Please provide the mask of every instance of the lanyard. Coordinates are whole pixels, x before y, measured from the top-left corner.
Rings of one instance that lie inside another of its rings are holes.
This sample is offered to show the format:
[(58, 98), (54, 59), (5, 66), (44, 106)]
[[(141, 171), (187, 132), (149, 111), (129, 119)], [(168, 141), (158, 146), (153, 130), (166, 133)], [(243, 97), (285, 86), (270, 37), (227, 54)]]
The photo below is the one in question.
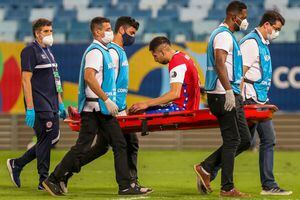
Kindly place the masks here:
[[(54, 60), (52, 61), (49, 57), (47, 53), (45, 51), (38, 43), (38, 42), (35, 41), (35, 42), (39, 47), (42, 51), (43, 53), (47, 58), (51, 66), (53, 73), (53, 74), (55, 81), (56, 89), (58, 93), (59, 93), (63, 92), (62, 87), (61, 81), (57, 66), (55, 66), (54, 61)], [(49, 54), (50, 56), (51, 54), (51, 53), (48, 48), (47, 46), (47, 50)]]

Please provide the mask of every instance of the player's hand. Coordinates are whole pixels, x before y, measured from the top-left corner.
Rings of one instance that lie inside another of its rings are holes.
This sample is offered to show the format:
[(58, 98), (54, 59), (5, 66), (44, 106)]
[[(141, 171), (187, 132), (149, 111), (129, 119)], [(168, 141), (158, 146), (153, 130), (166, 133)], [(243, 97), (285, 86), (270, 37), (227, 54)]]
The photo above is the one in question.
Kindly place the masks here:
[(236, 105), (235, 101), (235, 97), (232, 89), (230, 90), (226, 90), (225, 99), (224, 109), (227, 111), (231, 111)]
[(112, 100), (108, 98), (105, 102), (106, 107), (111, 115), (115, 117), (118, 113), (118, 107)]
[(27, 126), (31, 127), (32, 128), (34, 127), (35, 119), (35, 112), (33, 108), (30, 109), (28, 108), (27, 107), (25, 121)]
[(273, 112), (277, 112), (279, 109), (275, 104), (272, 108)]
[(65, 119), (67, 116), (67, 112), (66, 111), (63, 103), (60, 103), (59, 106), (59, 117), (63, 119)]
[(138, 103), (133, 104), (129, 110), (130, 113), (135, 113), (140, 111), (145, 110), (149, 107), (146, 103), (142, 102)]

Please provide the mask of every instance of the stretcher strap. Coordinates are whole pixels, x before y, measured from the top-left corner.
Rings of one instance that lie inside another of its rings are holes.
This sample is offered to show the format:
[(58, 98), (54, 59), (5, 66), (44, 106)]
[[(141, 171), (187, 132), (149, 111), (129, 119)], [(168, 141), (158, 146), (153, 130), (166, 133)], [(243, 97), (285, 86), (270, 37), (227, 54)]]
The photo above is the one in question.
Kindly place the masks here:
[(141, 136), (145, 136), (149, 135), (149, 131), (148, 126), (147, 119), (142, 119), (141, 134)]

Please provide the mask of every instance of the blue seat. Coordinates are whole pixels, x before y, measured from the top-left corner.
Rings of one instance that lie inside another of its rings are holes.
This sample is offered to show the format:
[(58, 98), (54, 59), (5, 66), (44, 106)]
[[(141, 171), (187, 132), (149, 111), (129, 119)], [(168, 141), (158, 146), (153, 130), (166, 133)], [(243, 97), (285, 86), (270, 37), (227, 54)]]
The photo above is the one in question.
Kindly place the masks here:
[(19, 41), (23, 41), (25, 37), (29, 37), (29, 36), (33, 37), (32, 31), (24, 30), (19, 30), (17, 33), (16, 39)]
[(171, 10), (176, 9), (178, 10), (183, 7), (188, 7), (189, 1), (190, 0), (168, 0), (168, 1), (164, 7), (165, 9), (169, 9)]
[(5, 16), (5, 20), (15, 20), (17, 21), (28, 20), (30, 15), (30, 10), (25, 8), (9, 8), (6, 12)]
[(158, 12), (157, 18), (158, 17), (160, 19), (165, 20), (163, 19), (172, 20), (177, 20), (179, 18), (179, 14), (178, 10), (168, 9), (160, 9)]
[(60, 10), (59, 8), (56, 12), (55, 17), (54, 15), (54, 20), (57, 20), (55, 19), (62, 21), (71, 21), (76, 19), (77, 15), (77, 11), (75, 10), (64, 10), (62, 7)]
[(210, 9), (208, 13), (208, 17), (207, 15), (206, 19), (211, 20), (220, 20), (220, 21), (224, 19), (226, 15), (225, 11), (224, 9), (220, 10), (214, 9)]
[(66, 33), (69, 29), (70, 31), (70, 22), (68, 21), (62, 21), (57, 19), (53, 21), (53, 28), (54, 34), (57, 33)]
[(150, 19), (152, 15), (152, 11), (150, 10), (134, 10), (131, 15), (133, 18), (137, 18)]
[(74, 30), (70, 31), (67, 35), (67, 41), (70, 43), (87, 43), (91, 41), (92, 39), (92, 37), (90, 31), (85, 31), (77, 30), (73, 31)]
[(243, 1), (247, 6), (247, 7), (255, 5), (257, 7), (264, 8), (264, 0), (243, 0)]
[(90, 0), (89, 7), (103, 7), (107, 8), (111, 6), (111, 0)]
[(138, 10), (138, 7), (139, 1), (131, 0), (121, 0), (123, 1), (118, 1), (118, 2), (115, 6), (115, 8), (125, 10), (131, 11), (134, 10)]
[(224, 12), (225, 14), (225, 9), (229, 3), (231, 1), (227, 0), (215, 0), (212, 7), (213, 9)]
[(42, 3), (40, 0), (29, 0), (31, 1), (25, 0), (22, 1), (18, 0), (12, 0), (10, 1), (12, 6), (16, 7), (25, 8), (30, 8), (28, 9), (33, 8), (42, 7), (43, 4)]
[(202, 42), (206, 41), (209, 36), (209, 34), (196, 34), (198, 35), (194, 35), (193, 40)]
[(12, 7), (11, 1), (9, 0), (1, 0), (0, 3), (0, 7), (4, 8), (8, 8)]
[(71, 24), (70, 30), (71, 32), (76, 31), (84, 31), (89, 32), (90, 26), (89, 22), (84, 22), (72, 21)]
[(121, 16), (129, 16), (132, 14), (130, 13), (129, 13), (126, 11), (119, 9), (113, 8), (109, 8), (111, 9), (105, 9), (104, 13), (104, 17), (105, 16), (110, 19), (115, 19)]
[(62, 2), (63, 0), (44, 0), (43, 5), (43, 7), (53, 7), (62, 8), (63, 4), (63, 2)]
[(193, 38), (193, 34), (191, 30), (181, 30), (183, 29), (175, 30), (177, 29), (174, 30), (169, 33), (169, 37), (171, 41), (175, 41), (176, 40), (176, 36), (181, 35), (185, 35), (186, 42), (187, 41), (191, 41)]
[(145, 27), (147, 27), (145, 31), (149, 33), (153, 33), (168, 32), (170, 31), (173, 25), (170, 20), (153, 19), (147, 21)]
[(300, 1), (298, 0), (289, 0), (289, 4), (288, 2), (289, 7), (300, 7)]

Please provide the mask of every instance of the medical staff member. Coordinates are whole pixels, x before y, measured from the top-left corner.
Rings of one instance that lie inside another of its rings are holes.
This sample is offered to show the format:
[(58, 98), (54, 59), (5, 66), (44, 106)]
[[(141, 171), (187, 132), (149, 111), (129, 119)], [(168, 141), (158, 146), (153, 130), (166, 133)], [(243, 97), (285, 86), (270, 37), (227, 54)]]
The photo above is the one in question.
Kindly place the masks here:
[(113, 33), (111, 29), (110, 20), (103, 17), (95, 17), (91, 22), (90, 28), (94, 38), (92, 44), (88, 47), (83, 56), (79, 78), (78, 110), (81, 115), (81, 128), (76, 143), (65, 156), (48, 178), (43, 183), (46, 190), (53, 196), (60, 196), (64, 194), (59, 184), (67, 172), (80, 172), (80, 161), (90, 148), (96, 135), (100, 138), (104, 138), (113, 148), (115, 167), (116, 177), (119, 187), (119, 195), (129, 195), (146, 194), (136, 186), (132, 187), (130, 184), (130, 175), (128, 167), (127, 154), (127, 145), (121, 129), (117, 120), (115, 117), (118, 113), (118, 107), (116, 104), (116, 87), (114, 65), (107, 46), (113, 39)]
[(50, 49), (53, 43), (52, 28), (52, 22), (46, 19), (40, 18), (33, 22), (32, 30), (35, 40), (23, 49), (21, 53), (22, 85), (25, 99), (26, 117), (26, 125), (34, 129), (37, 139), (37, 143), (27, 151), (19, 158), (7, 160), (7, 165), (12, 181), (16, 187), (21, 187), (20, 174), (24, 166), (36, 158), (37, 158), (37, 166), (39, 177), (39, 182), (38, 189), (43, 190), (42, 182), (47, 178), (50, 164), (50, 152), (52, 147), (58, 142), (60, 133), (59, 130), (59, 117), (66, 118), (66, 112), (61, 98), (62, 88), (61, 82), (58, 70), (58, 66)]
[(211, 174), (216, 167), (220, 165), (222, 167), (220, 196), (237, 197), (247, 196), (235, 188), (233, 181), (233, 173), (235, 156), (250, 147), (250, 132), (245, 117), (243, 106), (243, 99), (241, 95), (240, 86), (243, 74), (242, 57), (238, 43), (234, 37), (233, 33), (240, 30), (246, 30), (248, 25), (247, 19), (247, 7), (243, 2), (237, 1), (231, 1), (227, 7), (226, 12), (226, 17), (223, 23), (211, 34), (207, 50), (207, 66), (205, 88), (207, 92), (208, 104), (211, 112), (217, 117), (220, 127), (223, 143), (221, 147), (214, 152), (199, 164), (194, 166), (198, 181), (198, 190), (202, 193), (212, 192), (210, 184)]
[[(246, 104), (269, 104), (268, 93), (271, 85), (272, 73), (272, 69), (271, 56), (268, 45), (270, 41), (272, 41), (277, 38), (282, 27), (285, 23), (285, 19), (275, 10), (265, 12), (258, 27), (256, 28), (250, 33), (243, 38), (240, 42), (240, 46), (243, 58), (244, 74), (244, 82), (242, 92)], [(272, 120), (271, 119), (266, 121), (260, 122), (249, 128), (253, 136), (256, 129), (260, 138), (259, 159), (260, 179), (262, 188), (261, 195), (288, 195), (292, 194), (292, 191), (287, 191), (279, 187), (275, 180), (273, 171), (274, 159), (275, 133)]]
[(200, 101), (200, 83), (198, 73), (196, 66), (193, 61), (189, 56), (182, 52), (174, 50), (171, 46), (169, 39), (163, 36), (155, 37), (149, 44), (149, 49), (153, 56), (155, 61), (159, 63), (164, 65), (169, 63), (170, 90), (165, 94), (159, 97), (135, 104), (131, 107), (129, 111), (133, 113), (144, 111), (149, 114), (156, 113), (170, 112), (188, 110), (198, 110)]
[[(116, 94), (116, 103), (118, 107), (118, 116), (127, 116), (126, 110), (127, 106), (126, 99), (128, 91), (129, 73), (129, 69), (127, 56), (123, 46), (129, 46), (133, 44), (135, 40), (135, 36), (137, 31), (139, 27), (139, 23), (133, 18), (128, 16), (123, 16), (118, 18), (115, 25), (113, 42), (108, 45), (109, 51), (113, 62), (115, 66)], [(138, 151), (139, 147), (138, 140), (136, 133), (132, 133), (128, 134), (124, 134), (127, 144), (127, 151), (128, 165), (130, 172), (130, 182), (132, 186), (137, 185), (141, 191), (152, 191), (151, 189), (139, 185), (138, 177), (137, 172), (137, 163)], [(85, 165), (89, 163), (99, 157), (103, 155), (108, 151), (109, 147), (109, 142), (103, 137), (97, 137), (97, 141), (95, 145), (86, 153), (86, 156), (83, 156), (80, 162), (81, 166)], [(61, 186), (65, 193), (67, 192), (67, 185), (69, 178), (74, 174), (68, 173), (65, 177), (63, 182), (61, 182)]]

